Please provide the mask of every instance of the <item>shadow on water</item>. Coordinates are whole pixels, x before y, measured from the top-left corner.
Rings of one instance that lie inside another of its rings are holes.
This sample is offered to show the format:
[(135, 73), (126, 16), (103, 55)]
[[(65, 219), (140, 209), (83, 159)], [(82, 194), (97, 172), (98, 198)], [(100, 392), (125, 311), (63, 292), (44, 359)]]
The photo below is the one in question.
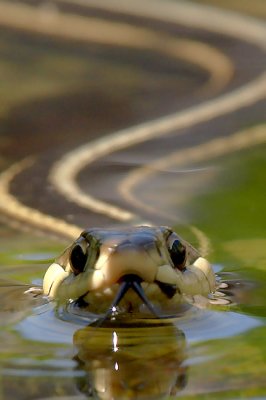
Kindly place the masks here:
[(75, 358), (78, 363), (77, 369), (85, 371), (85, 376), (77, 379), (77, 386), (81, 392), (90, 397), (102, 399), (139, 399), (161, 399), (170, 394), (174, 395), (184, 387), (186, 383), (187, 367), (182, 364), (185, 358), (186, 343), (184, 334), (173, 325), (123, 328), (118, 324), (116, 328), (84, 328), (76, 331), (73, 341), (78, 351)]

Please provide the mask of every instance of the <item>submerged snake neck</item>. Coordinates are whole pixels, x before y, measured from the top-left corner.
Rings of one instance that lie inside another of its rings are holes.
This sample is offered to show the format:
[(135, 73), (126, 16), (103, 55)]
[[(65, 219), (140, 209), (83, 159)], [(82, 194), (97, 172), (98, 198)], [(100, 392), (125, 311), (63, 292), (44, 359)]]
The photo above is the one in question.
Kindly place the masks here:
[[(207, 260), (201, 258), (196, 250), (168, 227), (139, 226), (126, 229), (105, 229), (95, 228), (83, 231), (78, 239), (62, 253), (49, 268), (44, 278), (44, 293), (60, 302), (75, 301), (79, 304), (86, 305), (92, 312), (105, 312), (113, 307), (117, 308), (118, 304), (120, 309), (124, 311), (139, 309), (143, 303), (156, 315), (154, 305), (162, 307), (180, 303), (184, 294), (201, 294), (206, 295), (215, 289), (215, 279), (212, 269)], [(125, 289), (120, 291), (122, 281)]]

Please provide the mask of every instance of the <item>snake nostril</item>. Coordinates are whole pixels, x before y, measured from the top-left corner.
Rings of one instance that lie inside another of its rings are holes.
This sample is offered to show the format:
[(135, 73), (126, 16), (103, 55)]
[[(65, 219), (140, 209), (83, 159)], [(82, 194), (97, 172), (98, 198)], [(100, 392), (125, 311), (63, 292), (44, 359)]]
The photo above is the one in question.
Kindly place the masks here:
[(118, 281), (118, 283), (126, 282), (129, 283), (137, 282), (139, 284), (144, 280), (137, 275), (135, 274), (126, 274), (122, 276)]

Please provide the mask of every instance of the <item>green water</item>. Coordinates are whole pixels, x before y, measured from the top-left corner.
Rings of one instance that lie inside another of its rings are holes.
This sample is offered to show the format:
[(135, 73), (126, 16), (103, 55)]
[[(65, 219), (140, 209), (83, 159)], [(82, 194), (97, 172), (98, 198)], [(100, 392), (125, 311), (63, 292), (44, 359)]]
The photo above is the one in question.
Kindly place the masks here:
[[(199, 226), (212, 240), (212, 253), (210, 257), (212, 262), (221, 264), (224, 271), (235, 273), (232, 278), (241, 277), (245, 283), (237, 296), (238, 303), (233, 307), (238, 313), (255, 316), (261, 322), (261, 326), (236, 336), (225, 339), (206, 342), (206, 353), (211, 355), (220, 354), (215, 362), (211, 360), (204, 364), (204, 369), (201, 365), (191, 368), (191, 374), (199, 387), (203, 386), (210, 394), (204, 393), (204, 388), (198, 391), (197, 398), (266, 398), (266, 343), (265, 338), (266, 330), (265, 326), (266, 304), (266, 245), (265, 228), (266, 224), (265, 203), (265, 191), (266, 145), (259, 148), (252, 148), (239, 154), (230, 156), (216, 161), (216, 167), (220, 168), (220, 176), (216, 185), (209, 189), (209, 193), (197, 197), (190, 203), (190, 209), (193, 216), (193, 222)], [(204, 344), (193, 346), (194, 351), (199, 350)]]
[(29, 287), (20, 285), (39, 284), (50, 260), (64, 248), (64, 244), (45, 237), (16, 232), (2, 226), (1, 255), (1, 319), (0, 366), (1, 370), (0, 399), (82, 399), (86, 398), (117, 399), (135, 398), (152, 399), (180, 397), (186, 399), (218, 399), (222, 398), (237, 399), (253, 399), (266, 398), (266, 328), (265, 323), (266, 295), (266, 266), (264, 197), (265, 145), (215, 161), (219, 176), (218, 183), (206, 189), (205, 193), (195, 197), (186, 207), (192, 221), (210, 237), (212, 245), (211, 260), (223, 279), (229, 281), (234, 302), (230, 307), (218, 307), (214, 310), (194, 309), (168, 325), (134, 326), (124, 328), (119, 325), (107, 328), (87, 328), (57, 318), (51, 305), (24, 301), (23, 291)]

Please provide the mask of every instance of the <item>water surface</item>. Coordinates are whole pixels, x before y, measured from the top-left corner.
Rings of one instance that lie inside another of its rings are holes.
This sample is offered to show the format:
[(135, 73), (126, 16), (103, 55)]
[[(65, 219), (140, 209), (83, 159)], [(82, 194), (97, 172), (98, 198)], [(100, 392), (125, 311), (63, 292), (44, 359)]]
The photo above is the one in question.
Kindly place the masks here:
[[(164, 326), (158, 322), (151, 326), (143, 324), (125, 328), (120, 325), (103, 328), (83, 327), (77, 324), (59, 320), (55, 315), (52, 305), (46, 304), (31, 308), (31, 304), (21, 303), (19, 296), (26, 288), (10, 284), (6, 286), (6, 281), (13, 281), (18, 285), (39, 284), (49, 262), (63, 247), (62, 243), (28, 234), (20, 234), (2, 227), (2, 232), (8, 240), (2, 240), (1, 263), (2, 286), (1, 291), (1, 363), (2, 377), (1, 390), (3, 399), (78, 398), (96, 393), (99, 398), (154, 398), (163, 398), (177, 395), (183, 398), (262, 398), (266, 397), (265, 378), (265, 300), (265, 251), (263, 229), (258, 222), (263, 220), (263, 215), (259, 215), (263, 206), (261, 191), (263, 176), (261, 172), (265, 166), (264, 149), (259, 148), (243, 153), (237, 160), (233, 157), (220, 160), (222, 188), (212, 187), (183, 210), (209, 234), (213, 248), (211, 258), (221, 278), (230, 283), (229, 294), (234, 303), (230, 306), (216, 306), (215, 310), (198, 309), (194, 308), (175, 321)], [(250, 207), (249, 212), (244, 204), (245, 213), (239, 210), (240, 204), (237, 200), (243, 196)], [(235, 171), (230, 180), (238, 179), (233, 186), (227, 178), (227, 170)], [(249, 190), (251, 179), (253, 183), (253, 191)], [(226, 212), (228, 222), (224, 221)]]

